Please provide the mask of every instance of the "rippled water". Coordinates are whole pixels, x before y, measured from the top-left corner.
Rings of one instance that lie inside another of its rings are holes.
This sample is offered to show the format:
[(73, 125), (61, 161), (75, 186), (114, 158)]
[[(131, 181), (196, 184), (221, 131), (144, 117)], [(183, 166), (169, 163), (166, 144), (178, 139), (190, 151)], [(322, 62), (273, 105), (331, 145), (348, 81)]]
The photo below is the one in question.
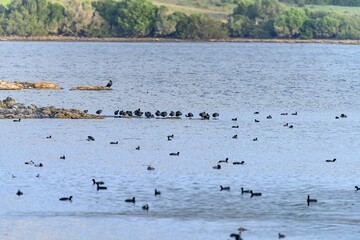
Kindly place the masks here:
[[(136, 110), (181, 110), (184, 114), (190, 111), (197, 115), (200, 111), (219, 112), (220, 118), (207, 121), (183, 118), (177, 120), (108, 118), (101, 120), (26, 119), (18, 123), (7, 120), (0, 120), (0, 174), (2, 182), (0, 205), (0, 239), (230, 239), (229, 235), (241, 226), (250, 230), (242, 234), (244, 239), (276, 239), (279, 232), (285, 233), (288, 239), (360, 239), (359, 216), (360, 196), (353, 187), (360, 184), (359, 160), (360, 150), (359, 78), (360, 46), (310, 44), (212, 43), (78, 43), (0, 42), (0, 79), (12, 81), (52, 81), (64, 87), (61, 91), (0, 91), (1, 99), (11, 95), (19, 102), (36, 105), (89, 109), (90, 113), (102, 108), (104, 114), (111, 115), (115, 109)], [(68, 91), (72, 87), (78, 85), (105, 85), (110, 78), (114, 82), (113, 91), (99, 92)], [(105, 181), (108, 191), (97, 191), (91, 182), (92, 178)], [(247, 194), (241, 195), (241, 187), (263, 193), (261, 197), (251, 197)], [(230, 162), (215, 171), (212, 166), (228, 156)], [(43, 168), (25, 165), (30, 159), (44, 164)], [(309, 206), (305, 205), (307, 194), (319, 201)], [(73, 202), (62, 202), (57, 199), (73, 195)], [(134, 205), (123, 201), (134, 196), (137, 200)], [(232, 187), (230, 191), (220, 191), (220, 185)], [(244, 160), (246, 165), (232, 165), (231, 162)], [(96, 142), (85, 141), (88, 135), (95, 136)], [(25, 192), (22, 197), (15, 196), (18, 188)], [(147, 203), (150, 207), (148, 213), (140, 208)], [(325, 159), (338, 158), (335, 163), (326, 163)], [(168, 153), (180, 151), (180, 156), (172, 157)], [(161, 196), (154, 196), (155, 187), (162, 192)], [(342, 113), (347, 114), (348, 118), (334, 119)], [(293, 130), (282, 126), (286, 123), (294, 125)], [(148, 165), (154, 166), (156, 171), (146, 171)], [(171, 133), (175, 136), (171, 142), (166, 139)], [(119, 145), (109, 145), (110, 141), (119, 141)], [(281, 112), (289, 112), (288, 116), (280, 116)], [(230, 120), (235, 117), (239, 118), (237, 122)], [(231, 139), (236, 133), (239, 139)], [(297, 110), (298, 116), (290, 115)], [(58, 159), (65, 154), (66, 160)], [(141, 145), (140, 152), (134, 149)]]

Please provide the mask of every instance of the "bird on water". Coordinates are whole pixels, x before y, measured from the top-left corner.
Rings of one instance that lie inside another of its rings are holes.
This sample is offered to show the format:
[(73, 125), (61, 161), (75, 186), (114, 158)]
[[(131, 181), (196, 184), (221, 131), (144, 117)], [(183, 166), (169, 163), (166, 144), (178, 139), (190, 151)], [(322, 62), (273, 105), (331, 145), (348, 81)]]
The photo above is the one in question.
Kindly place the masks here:
[(69, 197), (65, 197), (58, 199), (61, 201), (70, 201), (71, 202), (73, 197), (71, 196)]

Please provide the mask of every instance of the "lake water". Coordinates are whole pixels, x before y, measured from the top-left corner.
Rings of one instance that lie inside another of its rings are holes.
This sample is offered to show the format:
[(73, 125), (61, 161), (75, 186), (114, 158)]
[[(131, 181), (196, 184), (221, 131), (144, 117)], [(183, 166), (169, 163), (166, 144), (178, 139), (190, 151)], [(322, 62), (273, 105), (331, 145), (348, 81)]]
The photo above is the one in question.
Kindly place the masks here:
[[(193, 112), (196, 119), (141, 119), (107, 118), (100, 120), (25, 119), (18, 123), (7, 120), (0, 120), (0, 174), (2, 182), (0, 204), (0, 239), (175, 239), (228, 239), (241, 226), (250, 230), (242, 234), (242, 239), (277, 239), (279, 232), (284, 233), (287, 239), (360, 239), (360, 191), (356, 192), (354, 186), (360, 184), (360, 81), (360, 46), (320, 44), (228, 43), (72, 43), (42, 42), (0, 42), (0, 79), (11, 81), (51, 81), (65, 88), (58, 91), (0, 91), (0, 100), (10, 96), (23, 103), (47, 106), (87, 109), (92, 113), (99, 109), (106, 115), (112, 115), (115, 110), (174, 111)], [(71, 87), (79, 85), (105, 85), (110, 79), (114, 82), (112, 91), (97, 92), (69, 91)], [(217, 119), (197, 120), (200, 111), (217, 112), (221, 115)], [(263, 193), (261, 197), (250, 198), (249, 194), (241, 194), (241, 187)], [(105, 182), (107, 190), (97, 191), (92, 183), (91, 178)], [(43, 169), (25, 164), (30, 160), (44, 164)], [(307, 207), (306, 200), (308, 194), (319, 201)], [(221, 163), (221, 170), (211, 168), (227, 157), (230, 163)], [(73, 202), (61, 202), (58, 198), (73, 195)], [(137, 199), (135, 204), (123, 202), (134, 195)], [(220, 191), (220, 186), (230, 186), (231, 191)], [(233, 161), (245, 161), (245, 165), (232, 165)], [(94, 142), (85, 141), (89, 134), (95, 138)], [(156, 171), (147, 171), (147, 165), (155, 166)], [(154, 196), (154, 188), (162, 192), (161, 196)], [(334, 119), (342, 113), (347, 114), (347, 118)], [(144, 204), (149, 204), (149, 211), (141, 210)], [(338, 159), (333, 164), (324, 161), (334, 158)], [(19, 197), (15, 193), (20, 189), (25, 194)], [(172, 152), (180, 152), (180, 156), (168, 156)], [(172, 134), (175, 138), (169, 142), (166, 137)], [(110, 141), (119, 141), (118, 145), (110, 145)], [(295, 128), (283, 127), (287, 122)], [(58, 159), (65, 154), (66, 160)], [(231, 138), (237, 133), (238, 139)]]

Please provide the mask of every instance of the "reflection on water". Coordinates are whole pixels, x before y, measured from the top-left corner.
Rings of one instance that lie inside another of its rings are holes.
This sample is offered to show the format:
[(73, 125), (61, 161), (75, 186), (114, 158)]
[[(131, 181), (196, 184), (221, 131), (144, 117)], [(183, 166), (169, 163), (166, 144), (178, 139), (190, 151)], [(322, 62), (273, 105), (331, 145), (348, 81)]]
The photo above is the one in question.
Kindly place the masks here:
[[(92, 113), (101, 108), (108, 116), (118, 109), (131, 110), (181, 110), (184, 114), (190, 111), (198, 117), (199, 111), (220, 112), (220, 118), (206, 121), (183, 118), (176, 120), (146, 119), (62, 120), (47, 119), (25, 120), (15, 124), (10, 120), (0, 120), (0, 157), (2, 186), (0, 202), (0, 239), (120, 239), (190, 239), (230, 239), (229, 235), (241, 226), (251, 230), (242, 234), (244, 239), (275, 239), (280, 231), (292, 239), (356, 239), (360, 236), (358, 212), (360, 196), (353, 187), (358, 184), (360, 115), (357, 108), (359, 85), (355, 82), (360, 70), (355, 66), (359, 59), (359, 46), (257, 44), (197, 43), (174, 44), (116, 43), (59, 43), (1, 42), (0, 53), (8, 59), (0, 65), (1, 79), (28, 81), (54, 81), (65, 88), (60, 91), (1, 91), (0, 97), (12, 96), (19, 102), (89, 109)], [(114, 83), (114, 90), (105, 92), (88, 92), (68, 91), (73, 85), (94, 84), (106, 84), (110, 78)], [(263, 193), (261, 197), (250, 198), (249, 194), (241, 194), (241, 187)], [(107, 190), (97, 191), (92, 179), (106, 182)], [(307, 194), (318, 199), (318, 203), (306, 206)], [(230, 163), (222, 163), (219, 171), (211, 167), (227, 157)], [(43, 163), (43, 168), (25, 165), (30, 160)], [(57, 199), (73, 195), (73, 202), (62, 202)], [(134, 195), (137, 199), (135, 204), (123, 202)], [(348, 119), (334, 119), (341, 113), (347, 113)], [(232, 187), (230, 191), (220, 191), (220, 185)], [(150, 205), (149, 212), (140, 209), (145, 203)], [(325, 159), (338, 158), (335, 163), (325, 163)], [(232, 165), (233, 161), (245, 161), (245, 165)], [(96, 137), (94, 142), (85, 141), (89, 135)], [(154, 196), (154, 188), (162, 192), (161, 196)], [(22, 197), (15, 196), (18, 189), (25, 193)], [(285, 122), (294, 125), (293, 130), (284, 126)], [(146, 171), (148, 165), (154, 166), (156, 171)], [(167, 139), (169, 134), (175, 134), (172, 142)], [(168, 156), (172, 152), (180, 152), (179, 156)], [(280, 112), (289, 112), (288, 116), (281, 116)], [(111, 145), (110, 141), (119, 141), (118, 145)], [(300, 114), (294, 116), (289, 113), (296, 111)], [(231, 139), (236, 133), (239, 139)], [(235, 117), (239, 118), (236, 122), (230, 120)], [(65, 161), (59, 158), (66, 154)], [(271, 113), (272, 119), (265, 118)]]

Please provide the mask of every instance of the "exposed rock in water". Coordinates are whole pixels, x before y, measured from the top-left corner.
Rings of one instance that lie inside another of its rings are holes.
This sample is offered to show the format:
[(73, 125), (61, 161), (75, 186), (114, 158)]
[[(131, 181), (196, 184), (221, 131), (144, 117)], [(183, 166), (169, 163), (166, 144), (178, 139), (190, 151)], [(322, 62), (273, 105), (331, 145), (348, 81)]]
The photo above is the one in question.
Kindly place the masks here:
[(27, 106), (21, 103), (16, 103), (15, 99), (11, 98), (12, 97), (8, 97), (0, 102), (0, 119), (9, 118), (56, 118), (79, 119), (99, 119), (104, 118), (104, 116), (92, 114), (86, 114), (83, 110), (73, 109), (57, 108), (53, 106), (47, 107), (38, 107), (34, 104)]
[(79, 86), (73, 87), (69, 90), (78, 90), (93, 91), (108, 90), (112, 90), (112, 88), (98, 85), (94, 85), (96, 86)]
[(50, 82), (16, 82), (12, 83), (4, 81), (5, 80), (0, 80), (0, 90), (13, 90), (32, 89), (36, 89), (51, 90), (55, 90), (64, 89), (58, 85), (55, 84)]

